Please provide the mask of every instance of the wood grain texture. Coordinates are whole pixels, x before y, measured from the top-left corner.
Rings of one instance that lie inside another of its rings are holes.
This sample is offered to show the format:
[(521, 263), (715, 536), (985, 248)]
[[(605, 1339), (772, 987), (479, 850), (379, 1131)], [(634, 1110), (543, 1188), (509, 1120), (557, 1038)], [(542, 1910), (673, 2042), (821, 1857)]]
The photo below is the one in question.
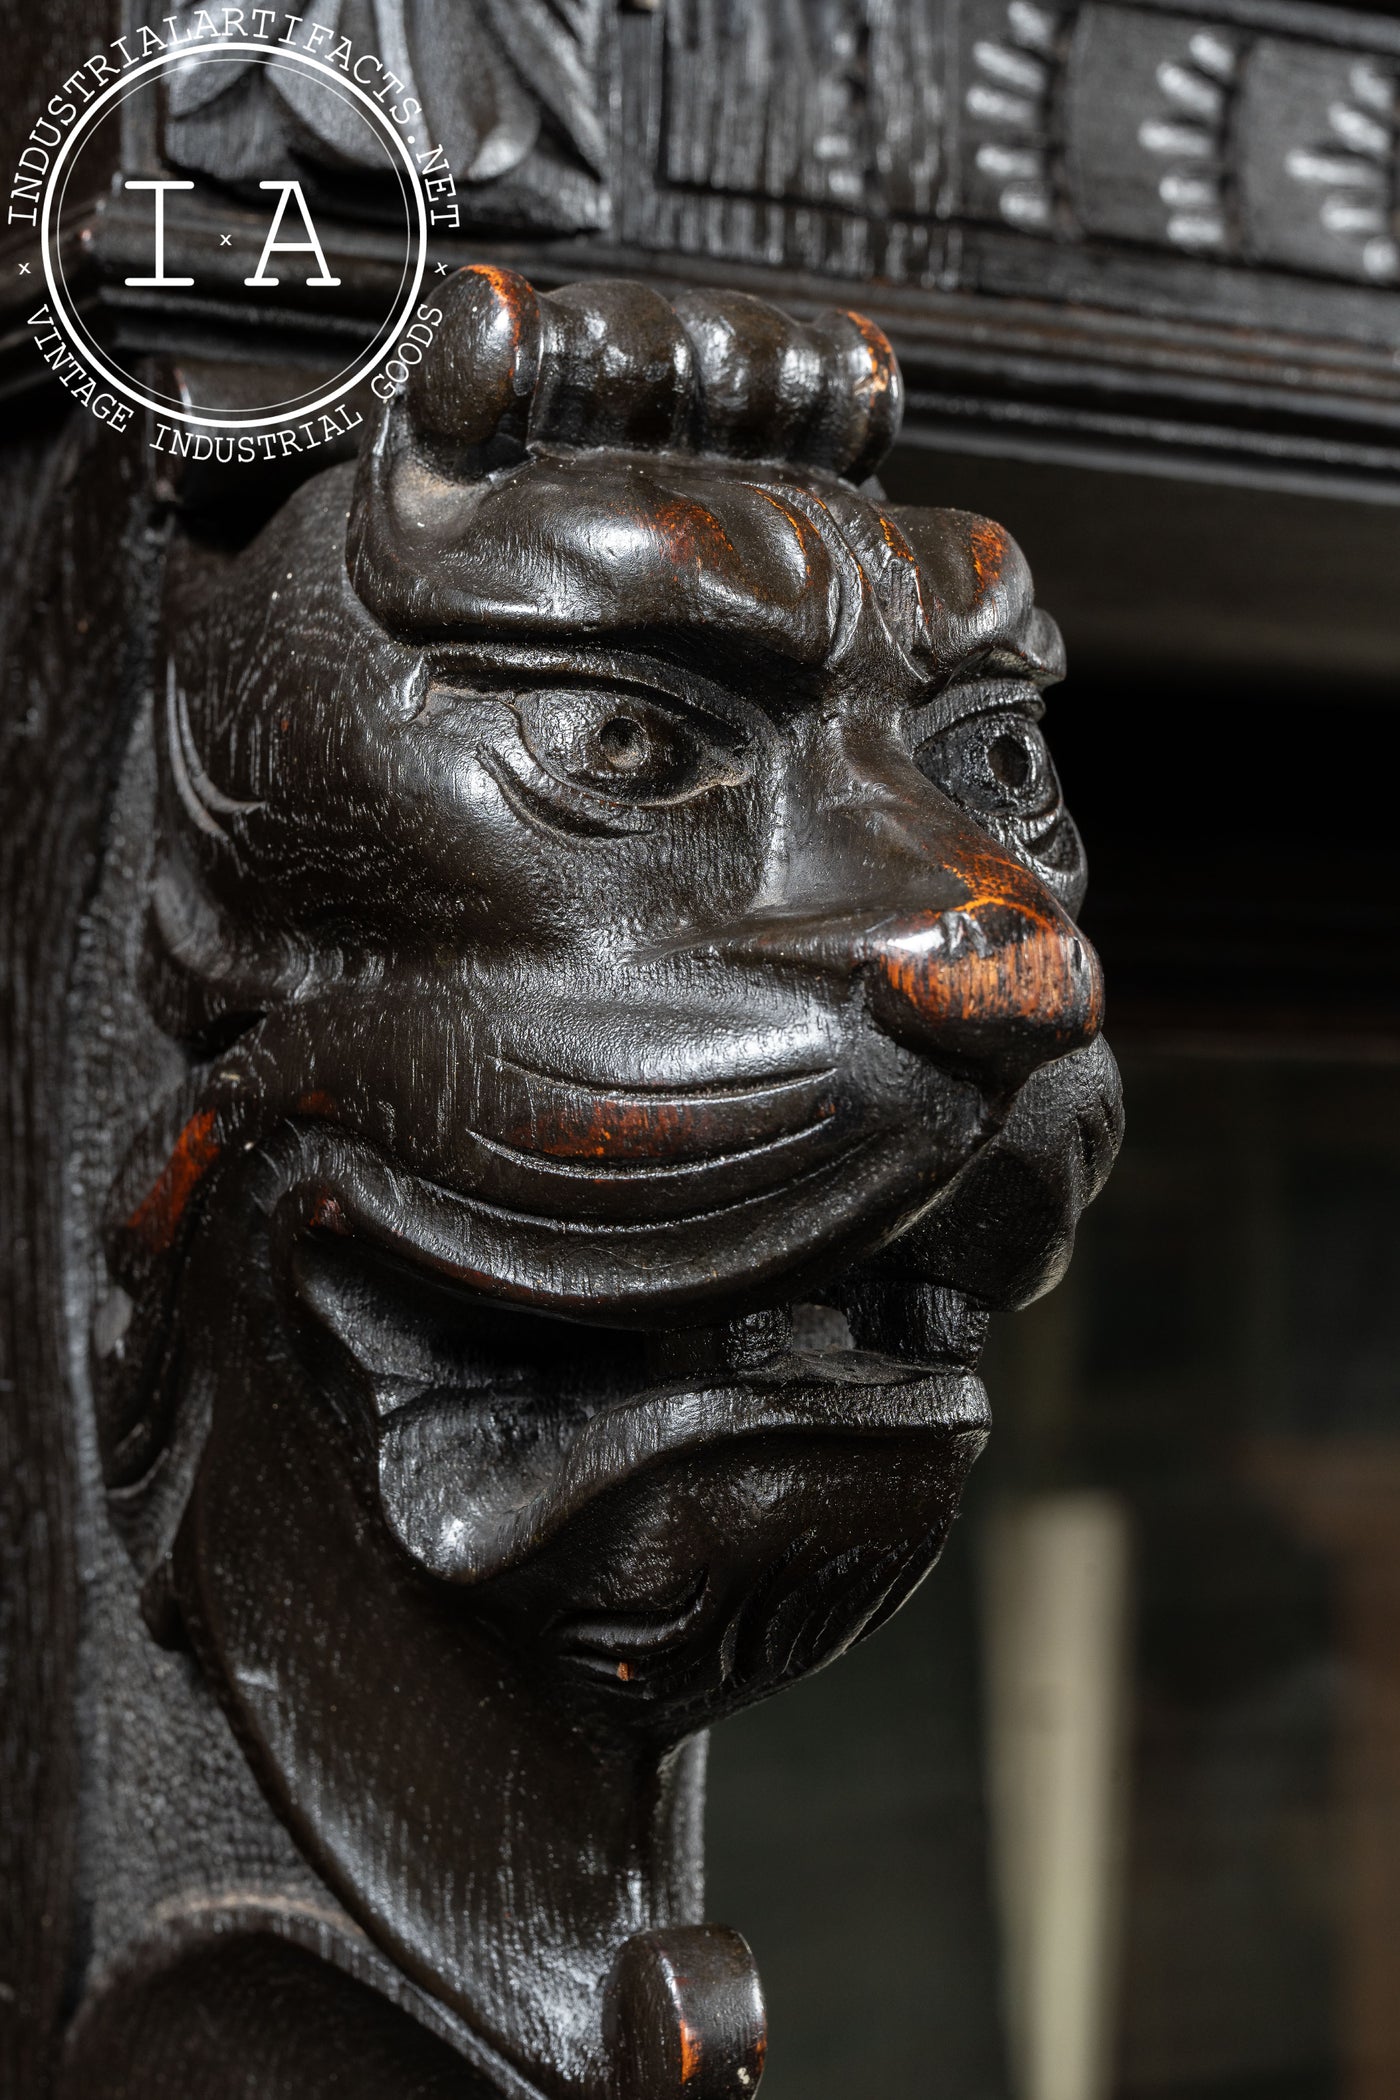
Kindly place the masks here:
[(78, 1783), (76, 1658), (82, 1545), (75, 1521), (78, 1455), (71, 1391), (70, 1337), (63, 1318), (65, 1143), (62, 1079), (79, 914), (96, 880), (105, 797), (123, 730), (132, 641), (130, 544), (131, 456), (96, 440), (96, 426), (41, 427), (4, 454), (5, 684), (0, 762), (0, 941), (0, 1065), (5, 1075), (0, 1181), (0, 1552), (0, 1671), (5, 1725), (0, 1730), (0, 1879), (4, 1892), (0, 1971), (0, 2083), (18, 2098), (43, 2091), (76, 1929), (75, 1849)]

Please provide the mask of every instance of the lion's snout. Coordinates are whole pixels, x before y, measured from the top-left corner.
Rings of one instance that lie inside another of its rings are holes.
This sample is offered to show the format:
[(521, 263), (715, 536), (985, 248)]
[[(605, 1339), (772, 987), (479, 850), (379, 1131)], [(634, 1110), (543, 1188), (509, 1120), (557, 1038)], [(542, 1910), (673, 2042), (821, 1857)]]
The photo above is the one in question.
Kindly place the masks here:
[(1057, 905), (1048, 899), (1040, 910), (1000, 901), (899, 918), (870, 929), (862, 946), (868, 961), (871, 1011), (887, 1032), (915, 1048), (965, 1068), (996, 1092), (1017, 1087), (1042, 1063), (1086, 1046), (1099, 1033), (1103, 1009), (1102, 975), (1095, 950)]
[(987, 888), (954, 907), (816, 915), (777, 915), (752, 920), (722, 943), (728, 959), (862, 983), (872, 1020), (891, 1038), (974, 1080), (991, 1096), (1017, 1089), (1037, 1066), (1089, 1045), (1103, 1021), (1103, 978), (1095, 950), (1059, 905), (1032, 879)]

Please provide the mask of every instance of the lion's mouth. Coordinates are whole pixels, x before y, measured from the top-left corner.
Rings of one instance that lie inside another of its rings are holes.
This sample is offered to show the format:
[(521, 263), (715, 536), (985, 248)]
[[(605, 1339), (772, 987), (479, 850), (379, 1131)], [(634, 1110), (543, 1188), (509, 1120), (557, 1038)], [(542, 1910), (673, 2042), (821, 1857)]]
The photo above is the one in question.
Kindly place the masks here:
[[(698, 1327), (651, 1334), (587, 1326), (476, 1304), (402, 1263), (330, 1235), (307, 1240), (297, 1261), (302, 1299), (356, 1358), (368, 1382), (379, 1499), (392, 1532), (426, 1573), (452, 1584), (476, 1586), (515, 1576), (528, 1588), (561, 1541), (583, 1540), (575, 1570), (535, 1603), (531, 1619), (548, 1623), (557, 1654), (579, 1671), (640, 1694), (715, 1608), (703, 1535), (715, 1508), (725, 1507), (727, 1533), (792, 1529), (777, 1506), (822, 1452), (850, 1490), (807, 1519), (816, 1569), (861, 1548), (873, 1520), (855, 1483), (867, 1455), (921, 1452), (935, 1514), (921, 1489), (901, 1516), (897, 1538), (874, 1542), (865, 1558), (905, 1564), (924, 1551), (946, 1499), (939, 1486), (951, 1460), (960, 1478), (988, 1428), (986, 1393), (974, 1367), (985, 1322), (955, 1294), (943, 1291), (935, 1357), (928, 1323), (911, 1305), (908, 1352), (888, 1344), (900, 1326), (884, 1305), (878, 1349), (858, 1346), (845, 1316), (831, 1305), (802, 1304)], [(618, 1539), (650, 1540), (645, 1550), (617, 1546)]]
[[(900, 1266), (879, 1250), (930, 1189), (901, 1148), (865, 1143), (775, 1192), (752, 1193), (729, 1209), (673, 1223), (536, 1224), (386, 1168), (362, 1147), (325, 1133), (313, 1180), (337, 1195), (295, 1239), (301, 1298), (358, 1365), (377, 1501), (396, 1540), (427, 1575), (508, 1614), (535, 1646), (546, 1632), (554, 1660), (628, 1698), (652, 1698), (674, 1713), (694, 1695), (696, 1672), (723, 1664), (726, 1684), (773, 1682), (785, 1669), (775, 1628), (797, 1625), (792, 1652), (811, 1656), (850, 1625), (932, 1563), (989, 1418), (977, 1364), (986, 1321), (969, 1292), (933, 1283), (919, 1258)], [(1067, 1137), (1051, 1146), (1046, 1170), (1058, 1188)]]
[[(834, 1305), (801, 1303), (697, 1327), (647, 1332), (574, 1323), (482, 1301), (398, 1256), (325, 1232), (302, 1239), (296, 1263), (302, 1301), (357, 1360), (366, 1398), (374, 1490), (387, 1527), (419, 1568), (501, 1623), (512, 1649), (672, 1738), (826, 1660), (884, 1620), (935, 1561), (990, 1418), (975, 1364), (986, 1321), (955, 1293), (937, 1290), (938, 1318), (929, 1319), (930, 1286), (909, 1284), (902, 1318), (887, 1282), (874, 1286), (874, 1321), (855, 1281), (851, 1323)], [(858, 1346), (869, 1323), (883, 1346)]]
[(311, 1317), (304, 1367), (342, 1418), (357, 1425), (365, 1491), (398, 1547), (436, 1587), (442, 1611), (503, 1632), (512, 1652), (672, 1736), (825, 1660), (883, 1619), (936, 1559), (989, 1419), (977, 1366), (988, 1304), (1008, 1296), (987, 1264), (978, 1219), (1025, 1214), (1011, 1303), (1055, 1260), (1114, 1135), (1112, 1065), (1093, 1050), (1039, 1079), (989, 1148), (977, 1119), (912, 1161), (907, 1130), (850, 1132), (845, 1148), (777, 1187), (751, 1186), (708, 1211), (677, 1217), (555, 1218), (518, 1211), (424, 1178), (342, 1126), (301, 1123), (259, 1170), (278, 1271)]
[(379, 1422), (379, 1486), (390, 1523), (410, 1552), (430, 1573), (451, 1581), (476, 1582), (518, 1565), (599, 1497), (665, 1459), (746, 1439), (837, 1437), (853, 1441), (985, 1429), (989, 1419), (982, 1380), (965, 1365), (921, 1363), (855, 1347), (807, 1349), (788, 1344), (757, 1364), (720, 1371), (700, 1361), (691, 1372), (673, 1360), (667, 1379), (621, 1394), (582, 1419), (532, 1428), (526, 1410), (512, 1409), (504, 1432), (484, 1419), (500, 1405), (497, 1394), (434, 1395), (428, 1402), (388, 1407)]

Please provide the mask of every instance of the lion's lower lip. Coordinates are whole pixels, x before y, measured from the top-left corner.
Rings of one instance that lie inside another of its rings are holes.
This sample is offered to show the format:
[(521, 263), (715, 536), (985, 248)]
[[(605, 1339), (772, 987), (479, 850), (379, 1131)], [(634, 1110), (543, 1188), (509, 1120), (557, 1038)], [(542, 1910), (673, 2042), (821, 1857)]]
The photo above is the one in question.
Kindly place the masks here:
[(983, 1438), (990, 1420), (981, 1378), (961, 1367), (908, 1364), (867, 1351), (786, 1352), (765, 1365), (718, 1381), (655, 1386), (616, 1400), (578, 1427), (564, 1449), (546, 1448), (518, 1470), (483, 1463), (479, 1394), (455, 1405), (442, 1397), (390, 1413), (379, 1428), (380, 1490), (388, 1520), (406, 1548), (427, 1571), (450, 1582), (475, 1583), (504, 1572), (533, 1556), (587, 1505), (666, 1457), (762, 1438), (918, 1439)]

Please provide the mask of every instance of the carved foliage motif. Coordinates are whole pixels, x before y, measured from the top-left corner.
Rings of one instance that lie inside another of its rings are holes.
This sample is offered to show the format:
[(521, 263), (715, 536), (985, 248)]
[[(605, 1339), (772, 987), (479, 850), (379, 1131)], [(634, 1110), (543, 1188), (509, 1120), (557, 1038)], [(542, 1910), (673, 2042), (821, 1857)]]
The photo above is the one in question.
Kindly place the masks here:
[[(347, 38), (356, 53), (373, 52), (401, 85), (395, 94), (420, 104), (425, 137), (444, 151), (458, 180), (476, 194), (475, 217), (554, 230), (593, 228), (606, 223), (604, 99), (599, 70), (606, 0), (479, 0), (445, 6), (434, 0), (307, 0), (302, 35), (324, 28), (320, 56)], [(293, 69), (250, 62), (206, 65), (173, 76), (166, 109), (165, 152), (172, 163), (231, 184), (255, 183), (284, 169), (293, 176), (315, 170), (324, 181), (383, 173), (384, 153), (357, 112)], [(174, 17), (177, 30), (198, 12), (193, 0), (183, 0)]]
[[(306, 17), (378, 51), (426, 107), (426, 122), (452, 159), (474, 226), (614, 232), (649, 246), (898, 279), (951, 281), (959, 269), (950, 229), (986, 222), (1031, 237), (1120, 245), (1384, 285), (1400, 276), (1396, 225), (1398, 49), (1367, 48), (1365, 19), (1351, 18), (1352, 42), (1320, 43), (1309, 18), (1288, 8), (1194, 11), (1080, 0), (672, 0), (618, 34), (614, 0), (315, 0)], [(339, 129), (290, 74), (205, 66), (172, 89), (164, 150), (172, 161), (236, 184), (280, 150), (331, 179), (362, 173), (373, 147), (351, 117)], [(641, 68), (652, 106), (610, 169), (604, 115), (629, 62)]]

